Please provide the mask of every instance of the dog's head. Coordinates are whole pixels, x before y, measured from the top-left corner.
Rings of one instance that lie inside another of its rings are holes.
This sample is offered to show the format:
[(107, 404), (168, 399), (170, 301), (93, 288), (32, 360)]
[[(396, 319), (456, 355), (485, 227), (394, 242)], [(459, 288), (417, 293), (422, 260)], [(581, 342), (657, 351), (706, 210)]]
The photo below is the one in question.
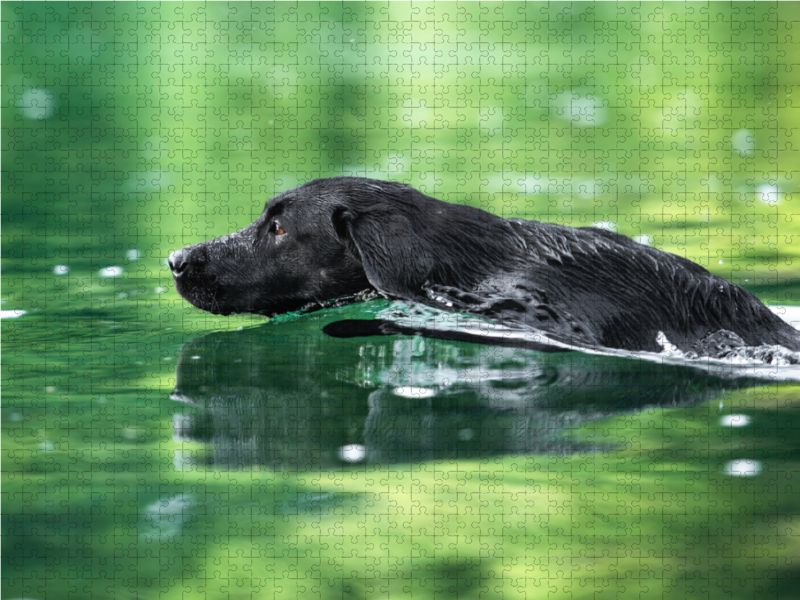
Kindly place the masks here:
[(424, 216), (431, 203), (443, 204), (406, 185), (360, 178), (340, 177), (313, 181), (277, 196), (268, 202), (261, 216), (252, 224), (237, 232), (172, 252), (169, 261), (178, 292), (193, 305), (216, 314), (255, 313), (271, 315), (298, 309), (312, 302), (319, 302), (373, 288), (390, 295), (409, 298), (418, 292), (433, 266), (433, 257), (420, 232), (429, 225)]

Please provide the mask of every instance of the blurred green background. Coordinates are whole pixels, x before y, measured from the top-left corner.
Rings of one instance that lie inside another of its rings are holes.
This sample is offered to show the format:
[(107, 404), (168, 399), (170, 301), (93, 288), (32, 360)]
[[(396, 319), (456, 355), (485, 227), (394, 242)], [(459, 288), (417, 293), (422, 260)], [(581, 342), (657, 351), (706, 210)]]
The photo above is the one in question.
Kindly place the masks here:
[[(366, 598), (370, 597), (669, 598), (796, 598), (800, 580), (797, 516), (800, 512), (800, 401), (797, 387), (773, 385), (732, 392), (689, 408), (651, 410), (585, 423), (573, 434), (608, 451), (357, 466), (295, 473), (261, 466), (230, 471), (208, 462), (209, 440), (182, 437), (181, 422), (195, 407), (171, 399), (179, 357), (205, 333), (257, 324), (275, 359), (263, 368), (288, 394), (286, 404), (350, 444), (365, 424), (337, 428), (353, 405), (366, 414), (377, 373), (387, 388), (448, 380), (468, 357), (480, 381), (487, 363), (504, 357), (496, 348), (399, 336), (345, 340), (336, 352), (316, 320), (337, 316), (329, 311), (282, 322), (253, 316), (213, 317), (180, 300), (163, 259), (174, 249), (249, 225), (272, 195), (313, 178), (347, 174), (403, 181), (446, 201), (467, 203), (500, 214), (579, 226), (597, 224), (694, 260), (773, 303), (800, 304), (800, 113), (795, 100), (800, 76), (800, 3), (381, 3), (6, 2), (2, 3), (2, 345), (3, 595), (20, 598)], [(737, 460), (759, 465), (759, 472), (740, 478), (724, 470)], [(511, 353), (521, 369), (534, 364), (531, 352)], [(342, 308), (349, 316), (398, 307)], [(325, 389), (308, 388), (305, 371), (315, 372)], [(747, 416), (749, 426), (733, 428), (723, 420)], [(526, 390), (525, 378), (497, 384)], [(621, 370), (648, 366), (620, 359)], [(242, 422), (276, 404), (267, 401)]]
[(351, 3), (3, 3), (3, 257), (26, 271), (69, 262), (70, 268), (98, 268), (124, 259), (130, 249), (161, 260), (170, 250), (245, 226), (272, 195), (314, 178), (347, 174), (403, 181), (444, 200), (468, 203), (499, 214), (578, 225), (601, 223), (663, 249), (686, 256), (774, 301), (800, 302), (791, 280), (800, 279), (797, 133), (800, 117), (792, 92), (800, 77), (800, 41), (792, 26), (800, 19), (799, 3)]

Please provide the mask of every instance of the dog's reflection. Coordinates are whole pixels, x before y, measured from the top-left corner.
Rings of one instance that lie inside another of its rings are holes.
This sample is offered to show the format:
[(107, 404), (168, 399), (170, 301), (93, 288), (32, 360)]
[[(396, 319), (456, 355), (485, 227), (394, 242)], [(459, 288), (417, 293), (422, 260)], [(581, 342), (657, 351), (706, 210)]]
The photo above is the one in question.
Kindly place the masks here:
[(596, 356), (574, 352), (546, 353), (528, 349), (489, 346), (448, 340), (396, 335), (339, 339), (325, 335), (312, 315), (293, 322), (268, 324), (250, 329), (209, 334), (186, 343), (180, 351), (172, 399), (191, 405), (174, 419), (176, 439), (207, 442), (203, 462), (235, 468), (261, 464), (275, 469), (306, 470), (357, 464), (390, 463), (448, 458), (465, 459), (513, 453), (572, 452), (599, 448), (599, 442), (577, 443), (571, 431), (580, 422), (651, 407), (689, 406), (719, 395), (726, 390), (757, 384), (757, 380), (722, 378), (689, 368), (620, 357)]

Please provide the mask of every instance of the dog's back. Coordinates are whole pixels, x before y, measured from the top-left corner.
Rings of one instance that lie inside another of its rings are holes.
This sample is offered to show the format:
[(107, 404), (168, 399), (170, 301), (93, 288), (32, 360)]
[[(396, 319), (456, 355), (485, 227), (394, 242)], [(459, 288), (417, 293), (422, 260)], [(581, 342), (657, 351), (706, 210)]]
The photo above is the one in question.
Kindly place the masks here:
[(698, 341), (718, 330), (734, 331), (747, 345), (778, 344), (796, 350), (800, 349), (800, 334), (774, 314), (750, 292), (709, 272), (699, 265), (681, 257), (639, 244), (628, 238), (605, 230), (592, 228), (572, 228), (528, 221), (514, 221), (526, 233), (532, 257), (532, 265), (525, 273), (525, 280), (547, 293), (546, 301), (569, 312), (581, 323), (592, 323), (602, 346), (659, 351), (658, 334), (662, 333), (681, 350), (692, 350)]

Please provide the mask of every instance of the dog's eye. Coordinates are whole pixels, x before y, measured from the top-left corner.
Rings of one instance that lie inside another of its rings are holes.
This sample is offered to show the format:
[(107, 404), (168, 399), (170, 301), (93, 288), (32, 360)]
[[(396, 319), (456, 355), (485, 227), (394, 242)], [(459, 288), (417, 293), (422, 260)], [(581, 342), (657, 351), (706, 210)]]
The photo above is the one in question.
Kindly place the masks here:
[(283, 235), (287, 232), (276, 222), (274, 222), (272, 227), (273, 231), (276, 235)]

